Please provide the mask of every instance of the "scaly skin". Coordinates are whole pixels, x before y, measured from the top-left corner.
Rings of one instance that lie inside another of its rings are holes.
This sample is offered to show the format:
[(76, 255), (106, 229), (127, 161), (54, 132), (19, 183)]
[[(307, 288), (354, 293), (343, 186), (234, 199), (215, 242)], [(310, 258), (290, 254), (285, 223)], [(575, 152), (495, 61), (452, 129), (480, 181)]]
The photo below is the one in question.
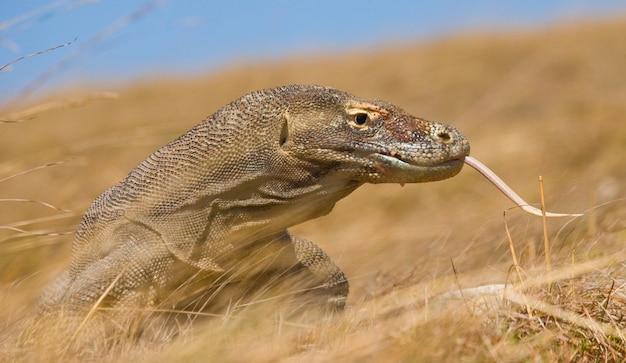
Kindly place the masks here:
[[(95, 306), (157, 306), (165, 302), (175, 305), (192, 297), (209, 296), (202, 291), (214, 291), (225, 282), (272, 284), (290, 275), (301, 289), (313, 291), (322, 303), (341, 309), (348, 293), (348, 283), (344, 275), (319, 247), (286, 231), (288, 227), (329, 213), (336, 202), (365, 183), (422, 183), (450, 178), (459, 172), (469, 151), (469, 142), (455, 128), (414, 117), (396, 106), (379, 100), (367, 100), (330, 88), (315, 86), (289, 86), (255, 92), (232, 102), (147, 158), (122, 181), (101, 194), (88, 209), (78, 228), (73, 247), (70, 268), (45, 293), (40, 305), (41, 310), (86, 310)], [(193, 293), (182, 293), (182, 286), (189, 286)], [(236, 293), (246, 294), (250, 289), (244, 287)]]

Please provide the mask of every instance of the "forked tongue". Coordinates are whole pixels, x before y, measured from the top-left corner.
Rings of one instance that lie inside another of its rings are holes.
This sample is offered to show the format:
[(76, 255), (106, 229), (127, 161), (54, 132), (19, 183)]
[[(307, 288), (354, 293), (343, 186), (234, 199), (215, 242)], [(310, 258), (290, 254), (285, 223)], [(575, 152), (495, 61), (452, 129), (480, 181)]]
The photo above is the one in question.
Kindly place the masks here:
[[(518, 195), (501, 179), (492, 171), (476, 159), (466, 155), (464, 162), (468, 165), (475, 169), (485, 177), (499, 189), (505, 195), (526, 212), (539, 216), (543, 216), (542, 210), (531, 206)], [(545, 217), (574, 217), (581, 216), (584, 214), (568, 214), (545, 212)]]

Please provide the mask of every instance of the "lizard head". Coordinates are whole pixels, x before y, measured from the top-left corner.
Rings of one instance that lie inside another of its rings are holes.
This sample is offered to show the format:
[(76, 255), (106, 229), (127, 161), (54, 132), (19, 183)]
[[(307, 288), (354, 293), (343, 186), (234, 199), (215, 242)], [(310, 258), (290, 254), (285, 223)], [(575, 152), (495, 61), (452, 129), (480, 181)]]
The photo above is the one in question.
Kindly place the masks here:
[(339, 170), (346, 177), (360, 182), (375, 183), (414, 183), (435, 181), (449, 178), (459, 173), (470, 150), (469, 143), (458, 130), (445, 124), (428, 121), (411, 115), (395, 105), (380, 100), (365, 100), (334, 89), (323, 88), (325, 92), (306, 91), (296, 93), (285, 115), (285, 125), (283, 129), (283, 149), (292, 153), (301, 159), (335, 165), (334, 170)]

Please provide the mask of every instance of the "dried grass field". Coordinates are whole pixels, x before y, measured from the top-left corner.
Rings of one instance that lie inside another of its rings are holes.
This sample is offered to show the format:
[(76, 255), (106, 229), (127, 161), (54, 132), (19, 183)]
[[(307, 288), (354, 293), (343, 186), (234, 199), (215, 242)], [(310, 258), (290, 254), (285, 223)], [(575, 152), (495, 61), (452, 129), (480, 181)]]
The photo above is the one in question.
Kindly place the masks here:
[[(190, 79), (146, 79), (118, 89), (66, 89), (32, 104), (14, 104), (0, 111), (0, 270), (0, 361), (256, 361), (430, 362), (435, 361), (626, 361), (626, 70), (626, 19), (591, 23), (564, 24), (532, 31), (456, 36), (411, 46), (293, 59), (272, 63), (234, 66)], [(352, 286), (347, 310), (339, 316), (310, 317), (285, 315), (269, 302), (236, 307), (220, 316), (201, 320), (167, 342), (118, 341), (113, 348), (72, 353), (62, 352), (70, 337), (55, 334), (55, 323), (42, 327), (47, 339), (24, 345), (24, 322), (45, 285), (68, 265), (73, 233), (83, 212), (97, 195), (124, 177), (140, 161), (226, 103), (252, 90), (293, 83), (329, 85), (360, 96), (388, 100), (415, 115), (455, 125), (472, 142), (472, 155), (486, 164), (528, 201), (540, 205), (538, 175), (542, 175), (547, 210), (585, 214), (580, 218), (548, 219), (545, 231), (541, 218), (528, 215), (517, 208), (481, 176), (467, 167), (455, 178), (435, 183), (408, 185), (366, 185), (340, 202), (328, 216), (293, 227), (290, 231), (320, 245), (346, 273)], [(545, 238), (550, 248), (551, 267), (546, 265)], [(520, 265), (514, 268), (512, 248)]]

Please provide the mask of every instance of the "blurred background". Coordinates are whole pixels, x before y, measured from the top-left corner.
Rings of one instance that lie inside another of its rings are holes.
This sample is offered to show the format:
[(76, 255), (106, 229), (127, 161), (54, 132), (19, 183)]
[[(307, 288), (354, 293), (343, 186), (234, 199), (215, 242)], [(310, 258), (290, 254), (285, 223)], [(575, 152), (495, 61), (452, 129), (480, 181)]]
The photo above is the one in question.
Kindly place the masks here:
[[(0, 205), (0, 249), (23, 252), (2, 266), (5, 281), (28, 272), (32, 268), (64, 268), (74, 229), (84, 210), (98, 194), (124, 177), (142, 159), (228, 102), (252, 90), (292, 83), (329, 85), (361, 96), (388, 100), (423, 118), (452, 123), (472, 142), (472, 155), (487, 164), (531, 203), (538, 203), (537, 175), (545, 176), (549, 207), (558, 212), (578, 212), (623, 196), (625, 133), (626, 78), (625, 3), (621, 1), (532, 1), (516, 2), (484, 1), (462, 2), (364, 1), (272, 2), (124, 1), (56, 1), (2, 2), (0, 30), (0, 109), (4, 123), (0, 125), (0, 198), (8, 199)], [(512, 205), (475, 172), (464, 170), (459, 176), (442, 182), (419, 185), (366, 185), (344, 201), (327, 217), (295, 228), (323, 246), (354, 277), (355, 295), (376, 271), (427, 270), (431, 276), (449, 273), (448, 259), (456, 255), (471, 269), (509, 260), (499, 215)], [(518, 231), (526, 239), (540, 223), (515, 213), (524, 221)], [(54, 267), (40, 264), (52, 254), (62, 256)], [(541, 246), (524, 241), (531, 254), (541, 255)], [(360, 210), (363, 220), (350, 218), (354, 210)], [(49, 203), (60, 209), (55, 209), (25, 200)], [(429, 246), (430, 255), (421, 253), (423, 245)], [(414, 260), (425, 257), (427, 265)], [(364, 235), (372, 241), (360, 243)]]
[(577, 0), (505, 2), (492, 0), (467, 1), (388, 1), (362, 0), (301, 2), (288, 0), (262, 1), (241, 0), (208, 2), (185, 0), (176, 1), (156, 0), (144, 1), (39, 0), (35, 1), (5, 1), (0, 4), (0, 67), (18, 58), (59, 46), (66, 46), (36, 57), (25, 59), (5, 67), (0, 73), (0, 106), (52, 89), (77, 84), (124, 84), (138, 79), (197, 75), (206, 72), (215, 72), (234, 63), (244, 65), (292, 57), (311, 57), (364, 50), (378, 50), (421, 42), (429, 42), (455, 34), (474, 32), (490, 33), (544, 27), (557, 22), (613, 17), (626, 11), (626, 3), (618, 0), (583, 1)]
[[(0, 248), (21, 253), (3, 265), (5, 281), (29, 272), (31, 268), (62, 269), (66, 264), (74, 228), (89, 203), (151, 153), (233, 99), (256, 89), (294, 83), (329, 85), (365, 97), (386, 99), (418, 116), (453, 124), (472, 142), (472, 154), (492, 168), (531, 203), (538, 203), (537, 175), (545, 176), (549, 207), (557, 212), (578, 212), (623, 196), (625, 133), (626, 78), (625, 3), (620, 1), (538, 1), (512, 2), (489, 1), (457, 2), (367, 1), (273, 2), (122, 1), (55, 1), (1, 2), (0, 60), (0, 108), (4, 123), (0, 125), (0, 198), (9, 199), (0, 204)], [(295, 228), (323, 246), (355, 279), (355, 295), (378, 272), (419, 269), (421, 278), (449, 273), (448, 259), (455, 255), (471, 269), (509, 260), (499, 215), (511, 204), (474, 171), (464, 169), (459, 176), (442, 182), (419, 185), (366, 185), (340, 203), (329, 216)], [(516, 211), (512, 212), (524, 221), (518, 231), (526, 239), (541, 223)], [(526, 241), (522, 244), (533, 254), (541, 255), (541, 246)], [(61, 256), (56, 266), (41, 265), (52, 254)], [(56, 206), (57, 210), (24, 201), (46, 202)], [(349, 217), (358, 209), (363, 220)], [(421, 253), (426, 244), (430, 254)]]
[[(74, 231), (83, 213), (97, 195), (126, 176), (141, 160), (232, 100), (257, 89), (295, 83), (328, 85), (360, 96), (388, 100), (414, 115), (455, 125), (472, 144), (472, 155), (490, 167), (531, 204), (539, 205), (538, 175), (543, 176), (548, 211), (568, 213), (585, 212), (584, 218), (547, 220), (554, 269), (592, 261), (605, 278), (598, 283), (616, 293), (626, 285), (609, 281), (614, 276), (624, 276), (624, 263), (606, 258), (623, 256), (626, 236), (626, 2), (622, 1), (345, 1), (121, 1), (64, 0), (58, 1), (0, 1), (0, 292), (0, 328), (29, 312), (44, 286), (68, 265)], [(352, 286), (348, 304), (356, 310), (372, 299), (388, 297), (394, 305), (393, 290), (416, 286), (411, 299), (416, 305), (436, 294), (464, 287), (511, 282), (511, 255), (503, 218), (503, 210), (520, 263), (529, 276), (543, 275), (544, 252), (542, 219), (523, 213), (475, 171), (464, 168), (458, 176), (441, 182), (415, 185), (365, 185), (337, 204), (330, 215), (296, 226), (289, 231), (319, 244), (346, 273)], [(406, 345), (407, 337), (389, 339), (400, 356), (433, 353), (426, 361), (439, 361), (448, 353), (455, 362), (459, 351), (476, 353), (479, 361), (494, 360), (484, 341), (497, 341), (502, 335), (480, 339), (485, 324), (468, 322), (466, 332), (452, 319), (457, 312), (424, 322), (433, 325), (431, 329), (414, 329), (424, 335), (418, 345)], [(534, 340), (504, 337), (501, 343), (533, 347), (519, 360), (531, 360), (540, 347), (576, 350), (588, 344), (571, 334), (565, 345), (560, 328), (552, 335)], [(372, 344), (381, 360), (389, 360), (389, 346)], [(252, 350), (243, 345), (228, 352), (236, 356)], [(495, 320), (498, 332), (507, 331), (508, 321)], [(345, 329), (349, 332), (376, 325), (368, 322)], [(572, 360), (569, 352), (558, 358), (545, 361)], [(196, 352), (203, 357), (207, 350), (204, 342)], [(565, 297), (575, 309), (583, 303)], [(213, 343), (216, 356), (225, 348)], [(514, 350), (502, 356), (517, 357), (520, 351)]]

